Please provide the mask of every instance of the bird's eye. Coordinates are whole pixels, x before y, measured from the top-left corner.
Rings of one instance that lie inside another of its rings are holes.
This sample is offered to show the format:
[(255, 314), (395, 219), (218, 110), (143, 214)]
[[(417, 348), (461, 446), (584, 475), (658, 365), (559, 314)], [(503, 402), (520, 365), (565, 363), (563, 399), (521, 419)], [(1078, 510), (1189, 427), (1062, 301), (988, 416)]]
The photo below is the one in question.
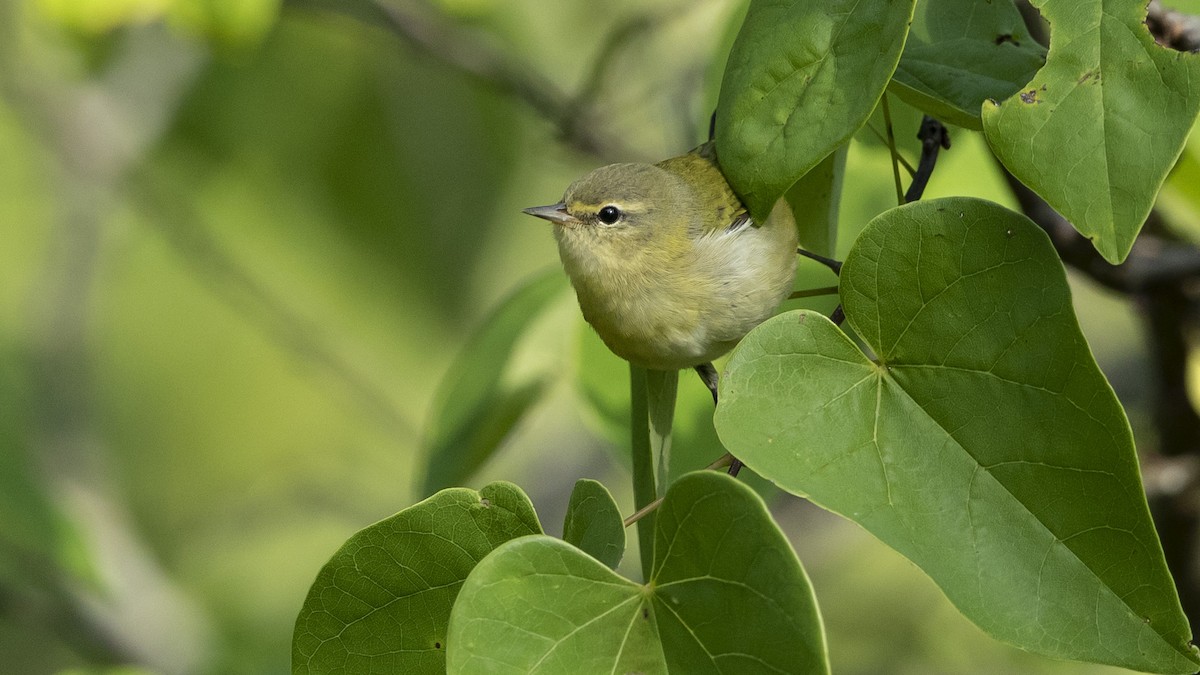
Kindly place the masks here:
[(616, 206), (608, 205), (599, 210), (598, 217), (602, 223), (611, 225), (616, 223), (621, 217), (621, 212)]

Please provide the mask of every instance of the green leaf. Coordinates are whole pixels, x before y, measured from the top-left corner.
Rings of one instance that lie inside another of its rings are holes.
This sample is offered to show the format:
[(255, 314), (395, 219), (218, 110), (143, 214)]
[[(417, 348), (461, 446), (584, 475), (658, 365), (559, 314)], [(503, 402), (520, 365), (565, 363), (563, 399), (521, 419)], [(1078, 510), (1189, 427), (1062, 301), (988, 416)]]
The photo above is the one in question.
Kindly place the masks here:
[(1172, 164), (1178, 156), (1200, 105), (1200, 57), (1157, 46), (1143, 22), (1146, 3), (1132, 0), (1034, 0), (1051, 27), (1051, 46), (1045, 67), (1015, 95), (1001, 103), (989, 102), (983, 109), (984, 133), (995, 155), (1013, 175), (1034, 190), (1088, 238), (1108, 261), (1118, 263), (1125, 259)]
[(703, 471), (686, 475), (670, 488), (659, 511), (652, 590), (653, 612), (670, 672), (686, 673), (828, 673), (824, 633), (816, 602), (802, 566), (763, 502), (750, 488), (723, 472)]
[(659, 519), (653, 579), (645, 587), (629, 581), (564, 542), (547, 537), (527, 537), (501, 546), (478, 565), (465, 584), (451, 615), (447, 672), (531, 674), (613, 672), (668, 673), (828, 673), (822, 627), (808, 581), (788, 543), (755, 493), (723, 473), (706, 471), (685, 475), (668, 490)]
[(452, 606), (466, 577), (479, 561), (500, 544), (514, 538), (542, 532), (532, 505), (518, 486), (499, 481), (476, 491), (460, 488), (447, 489), (353, 535), (320, 571), (298, 616), (293, 641), (293, 673), (364, 673), (368, 672), (443, 673), (445, 669), (446, 630)]
[(841, 276), (842, 298), (849, 323), (879, 358), (873, 363), (823, 315), (795, 311), (766, 322), (741, 342), (727, 366), (717, 418), (718, 432), (734, 454), (777, 485), (854, 520), (921, 567), (968, 618), (999, 639), (1042, 654), (1166, 673), (1192, 673), (1199, 662), (1143, 496), (1131, 433), (1121, 407), (1093, 359), (1075, 319), (1064, 270), (1045, 234), (1028, 219), (986, 201), (958, 198), (910, 204), (881, 214), (868, 225), (848, 257)]
[(565, 278), (561, 271), (554, 269), (533, 277), (499, 305), (469, 340), (440, 385), (427, 443), (428, 462), (422, 491), (431, 493), (448, 486), (462, 483), (487, 460), (530, 407), (539, 400), (546, 385), (545, 379), (516, 383), (506, 381), (504, 375), (515, 345), (535, 317), (566, 288)]
[(800, 246), (810, 252), (826, 256), (836, 255), (838, 219), (848, 147), (848, 143), (838, 148), (807, 173), (787, 191), (785, 198), (792, 210), (795, 218)]
[(610, 492), (600, 483), (594, 480), (582, 479), (577, 481), (571, 495), (564, 523), (563, 539), (612, 569), (616, 569), (624, 553), (626, 541), (624, 524), (618, 507)]
[(897, 64), (916, 0), (753, 0), (728, 60), (718, 102), (716, 138), (719, 160), (728, 180), (758, 221), (763, 223), (776, 201), (802, 176), (850, 138), (872, 113)]
[(890, 88), (907, 102), (942, 121), (977, 130), (982, 129), (981, 107), (986, 100), (1001, 100), (1015, 94), (1045, 62), (1046, 50), (1030, 37), (1021, 16), (1011, 0), (999, 0), (992, 2), (963, 2), (959, 0), (924, 0), (918, 3), (909, 36)]

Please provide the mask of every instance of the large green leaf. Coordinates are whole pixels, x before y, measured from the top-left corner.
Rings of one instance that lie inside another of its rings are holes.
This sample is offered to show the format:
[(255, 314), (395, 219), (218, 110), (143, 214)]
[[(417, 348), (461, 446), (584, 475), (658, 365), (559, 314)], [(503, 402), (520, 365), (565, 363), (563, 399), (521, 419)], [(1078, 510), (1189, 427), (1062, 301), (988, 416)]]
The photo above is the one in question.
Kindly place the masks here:
[(462, 488), (447, 489), (353, 535), (319, 572), (299, 613), (293, 638), (293, 673), (445, 673), (446, 631), (452, 605), (465, 579), (478, 562), (504, 541), (542, 531), (529, 499), (517, 486), (497, 481), (477, 492)]
[(698, 472), (683, 477), (668, 490), (656, 528), (657, 541), (652, 580), (644, 586), (633, 583), (564, 542), (547, 537), (527, 537), (503, 545), (479, 564), (464, 586), (451, 616), (447, 670), (450, 674), (497, 673), (528, 674), (621, 672), (658, 673), (828, 673), (822, 627), (809, 584), (798, 560), (761, 501), (750, 489), (719, 472)]
[(1131, 434), (1121, 407), (1093, 359), (1074, 316), (1064, 270), (1044, 232), (1022, 216), (985, 201), (959, 198), (909, 204), (876, 217), (859, 237), (841, 273), (842, 299), (850, 325), (879, 357), (873, 362), (825, 317), (808, 311), (783, 314), (755, 329), (735, 350), (723, 380), (716, 426), (725, 444), (745, 463), (784, 488), (854, 520), (922, 567), (966, 616), (995, 637), (1037, 653), (1167, 673), (1194, 673), (1198, 661), (1143, 495)]
[(1001, 100), (1015, 94), (1045, 62), (1045, 49), (1031, 38), (1020, 15), (1011, 0), (996, 0), (992, 2), (963, 2), (959, 0), (923, 0), (918, 3), (910, 33), (890, 87), (910, 104), (943, 121), (972, 129), (982, 129), (981, 106), (987, 100)]
[(1093, 242), (1099, 252), (1110, 262), (1118, 263), (1126, 258), (1170, 167), (1177, 158), (1200, 105), (1200, 57), (1157, 46), (1143, 22), (1146, 2), (1139, 0), (1033, 0), (1051, 26), (1051, 44), (1046, 64), (1019, 92), (1001, 103), (989, 102), (983, 109), (984, 133), (994, 153), (1009, 171), (1041, 196)]
[(615, 570), (624, 553), (626, 541), (624, 524), (618, 507), (610, 492), (599, 482), (587, 479), (577, 481), (570, 498), (564, 522), (563, 539), (611, 568)]
[(543, 378), (514, 383), (504, 378), (514, 347), (537, 314), (566, 288), (565, 276), (556, 268), (533, 277), (509, 296), (493, 311), (467, 343), (440, 385), (427, 441), (427, 466), (422, 492), (428, 493), (463, 482), (490, 457), (514, 426), (540, 397), (546, 383)]
[(869, 117), (893, 73), (903, 46), (916, 0), (753, 0), (728, 59), (718, 102), (716, 137), (719, 160), (732, 186), (759, 222), (764, 222), (777, 199), (802, 176), (850, 138)]

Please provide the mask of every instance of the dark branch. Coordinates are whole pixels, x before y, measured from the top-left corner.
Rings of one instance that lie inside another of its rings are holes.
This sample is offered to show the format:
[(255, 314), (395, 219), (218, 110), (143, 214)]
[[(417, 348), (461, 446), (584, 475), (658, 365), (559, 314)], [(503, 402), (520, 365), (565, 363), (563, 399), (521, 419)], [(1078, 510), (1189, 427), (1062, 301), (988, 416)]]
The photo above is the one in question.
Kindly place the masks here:
[[(1121, 265), (1112, 265), (1103, 258), (1088, 239), (1079, 234), (1069, 222), (1042, 199), (1008, 172), (1004, 170), (1004, 177), (1025, 214), (1046, 231), (1064, 263), (1081, 272), (1096, 282), (1112, 290), (1127, 294), (1145, 292), (1155, 288), (1200, 278), (1200, 250), (1192, 246), (1174, 241), (1150, 232), (1144, 232), (1138, 240), (1126, 261)], [(1157, 221), (1158, 215), (1152, 212), (1149, 224)]]
[(913, 202), (921, 199), (934, 170), (941, 149), (949, 150), (951, 146), (949, 132), (941, 122), (925, 114), (917, 138), (922, 141), (922, 151), (918, 165), (909, 188), (905, 195), (905, 202)]
[(798, 248), (797, 253), (802, 256), (813, 260), (827, 267), (835, 274), (840, 274), (843, 263), (835, 259), (827, 257)]

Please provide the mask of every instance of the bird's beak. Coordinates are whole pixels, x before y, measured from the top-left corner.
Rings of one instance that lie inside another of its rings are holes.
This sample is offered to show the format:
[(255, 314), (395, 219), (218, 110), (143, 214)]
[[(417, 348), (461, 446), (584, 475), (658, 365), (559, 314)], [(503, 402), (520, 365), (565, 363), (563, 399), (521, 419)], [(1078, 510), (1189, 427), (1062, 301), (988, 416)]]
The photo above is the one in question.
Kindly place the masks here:
[(562, 202), (554, 204), (545, 206), (540, 206), (523, 209), (523, 213), (547, 220), (557, 224), (565, 224), (577, 220), (567, 212), (566, 205)]

